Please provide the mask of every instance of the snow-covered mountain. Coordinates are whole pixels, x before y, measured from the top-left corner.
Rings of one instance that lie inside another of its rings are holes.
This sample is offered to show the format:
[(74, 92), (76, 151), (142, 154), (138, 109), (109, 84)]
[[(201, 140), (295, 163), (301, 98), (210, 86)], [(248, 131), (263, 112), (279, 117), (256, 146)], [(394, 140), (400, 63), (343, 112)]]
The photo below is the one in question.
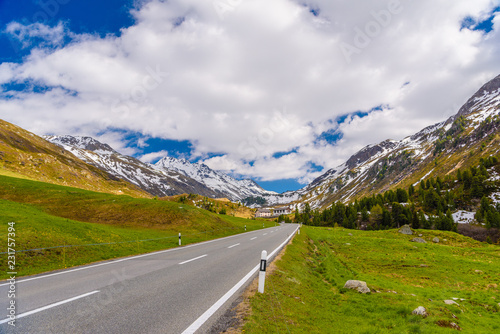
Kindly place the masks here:
[(232, 200), (240, 200), (250, 197), (263, 197), (266, 201), (265, 206), (269, 206), (293, 203), (300, 206), (307, 202), (314, 208), (322, 208), (336, 201), (348, 202), (357, 198), (382, 192), (395, 187), (406, 187), (430, 176), (445, 176), (463, 166), (467, 167), (478, 162), (482, 156), (497, 155), (500, 151), (500, 75), (484, 85), (456, 114), (445, 121), (428, 127), (412, 136), (399, 140), (387, 140), (378, 144), (365, 147), (341, 165), (328, 171), (304, 188), (296, 191), (279, 194), (264, 190), (251, 180), (237, 180), (228, 175), (211, 169), (205, 165), (168, 157), (153, 165), (143, 163), (134, 158), (121, 155), (108, 146), (88, 137), (52, 136), (46, 138), (70, 151), (78, 157), (120, 179), (127, 180), (152, 194), (161, 196), (185, 193), (195, 193), (211, 197), (226, 197)]
[(314, 208), (324, 207), (335, 201), (347, 202), (363, 196), (382, 192), (393, 187), (407, 187), (429, 176), (444, 176), (455, 171), (462, 166), (478, 163), (480, 157), (499, 154), (500, 150), (499, 134), (500, 130), (500, 74), (481, 88), (456, 114), (445, 121), (426, 128), (414, 135), (398, 141), (387, 140), (378, 144), (365, 147), (341, 165), (328, 171), (304, 188), (294, 193), (300, 197), (298, 204), (308, 202)]
[(228, 175), (211, 169), (204, 164), (192, 163), (186, 160), (169, 157), (164, 158), (154, 165), (145, 163), (135, 158), (118, 153), (109, 146), (89, 137), (61, 136), (45, 136), (45, 139), (64, 148), (86, 162), (120, 179), (125, 180), (156, 196), (168, 196), (186, 193), (193, 193), (213, 198), (227, 198), (233, 201), (241, 200), (248, 197), (266, 195), (272, 196), (277, 194), (263, 189), (252, 180), (238, 180)]
[(170, 157), (165, 157), (153, 165), (158, 171), (168, 171), (180, 173), (197, 181), (209, 188), (220, 193), (224, 193), (227, 198), (240, 200), (248, 197), (266, 195), (277, 195), (277, 193), (265, 190), (252, 180), (247, 179), (243, 180), (238, 180), (222, 172), (216, 171), (201, 163), (192, 163), (184, 159), (178, 159)]

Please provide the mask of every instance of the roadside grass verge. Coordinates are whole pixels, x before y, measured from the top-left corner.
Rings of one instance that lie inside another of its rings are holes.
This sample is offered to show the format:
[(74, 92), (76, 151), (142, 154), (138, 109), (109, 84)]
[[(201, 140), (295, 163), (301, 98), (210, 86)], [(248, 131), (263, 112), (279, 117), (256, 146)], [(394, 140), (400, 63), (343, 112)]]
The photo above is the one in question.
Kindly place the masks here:
[[(15, 178), (0, 176), (0, 232), (1, 252), (7, 252), (8, 222), (15, 222), (15, 231), (16, 268), (19, 277), (120, 257), (178, 247), (178, 233), (182, 234), (182, 245), (214, 239), (244, 232), (259, 229), (274, 226), (274, 223), (251, 220), (215, 214), (187, 205), (150, 199), (138, 199), (127, 196), (111, 195)], [(0, 254), (0, 279), (7, 279), (7, 254)]]
[[(301, 234), (295, 237), (281, 261), (277, 262), (278, 269), (266, 281), (266, 293), (256, 295), (251, 301), (252, 310), (243, 329), (248, 333), (451, 333), (455, 324), (467, 333), (500, 333), (500, 247), (483, 244), (454, 233), (420, 230), (428, 244), (418, 244), (409, 241), (414, 237), (402, 235), (393, 230), (372, 232), (347, 230), (339, 228), (331, 229), (304, 227)], [(367, 283), (372, 292), (365, 295), (343, 288), (346, 281), (353, 279), (361, 280)], [(411, 314), (419, 306), (426, 307), (429, 316), (425, 318)], [(454, 299), (458, 305), (445, 305), (444, 300)], [(436, 245), (430, 241), (437, 236), (442, 242)]]

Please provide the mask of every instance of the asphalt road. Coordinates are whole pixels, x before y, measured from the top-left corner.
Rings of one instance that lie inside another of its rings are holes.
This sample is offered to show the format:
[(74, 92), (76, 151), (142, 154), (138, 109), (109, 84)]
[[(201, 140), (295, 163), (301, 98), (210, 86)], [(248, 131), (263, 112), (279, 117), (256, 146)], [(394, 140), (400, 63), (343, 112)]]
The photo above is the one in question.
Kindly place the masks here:
[(266, 250), (270, 256), (275, 255), (278, 250), (296, 230), (298, 226), (289, 224), (193, 245), (56, 272), (43, 275), (18, 279), (16, 286), (16, 326), (12, 327), (7, 322), (8, 295), (9, 285), (3, 281), (0, 285), (0, 333), (38, 334), (115, 333), (141, 334), (170, 333), (204, 333), (212, 326), (257, 274), (262, 250)]

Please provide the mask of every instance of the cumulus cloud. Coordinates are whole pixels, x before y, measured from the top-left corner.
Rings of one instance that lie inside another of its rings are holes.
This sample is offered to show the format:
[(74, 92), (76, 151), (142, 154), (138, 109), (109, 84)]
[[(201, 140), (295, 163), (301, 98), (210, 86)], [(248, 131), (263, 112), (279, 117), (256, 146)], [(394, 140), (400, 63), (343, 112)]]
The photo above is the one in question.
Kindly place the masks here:
[[(0, 103), (3, 118), (39, 133), (71, 133), (98, 136), (123, 153), (140, 154), (140, 147), (132, 150), (114, 129), (141, 133), (147, 137), (192, 141), (193, 145), (192, 158), (202, 158), (213, 152), (223, 153), (204, 161), (211, 167), (260, 180), (293, 178), (308, 182), (321, 173), (314, 165), (332, 169), (365, 145), (389, 138), (400, 139), (452, 115), (479, 86), (499, 73), (499, 15), (491, 13), (500, 2), (487, 0), (424, 0), (420, 1), (372, 0), (360, 4), (336, 0), (256, 0), (250, 1), (152, 0), (143, 2), (132, 12), (136, 24), (122, 30), (120, 36), (76, 35), (66, 31), (62, 22), (55, 26), (10, 24), (4, 29), (28, 46), (35, 38), (43, 38), (47, 43), (37, 44), (22, 64), (0, 64), (0, 81), (4, 86)], [(466, 17), (478, 22), (493, 15), (493, 30), (487, 33), (462, 27)], [(321, 139), (324, 132), (339, 134), (337, 142)], [(159, 152), (142, 157), (142, 161), (152, 161), (166, 152)], [(27, 86), (24, 90), (11, 89), (8, 83), (21, 83)], [(63, 36), (71, 34), (71, 42), (62, 45)], [(341, 125), (334, 120), (352, 114)], [(365, 117), (354, 116), (358, 111), (366, 112)], [(35, 90), (34, 86), (44, 86), (43, 92)]]

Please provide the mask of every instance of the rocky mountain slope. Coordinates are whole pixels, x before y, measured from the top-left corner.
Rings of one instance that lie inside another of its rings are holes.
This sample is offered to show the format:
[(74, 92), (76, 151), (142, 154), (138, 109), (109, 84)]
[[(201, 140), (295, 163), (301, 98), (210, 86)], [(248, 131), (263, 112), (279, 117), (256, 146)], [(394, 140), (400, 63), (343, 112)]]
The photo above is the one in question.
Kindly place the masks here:
[(206, 165), (201, 163), (191, 163), (184, 159), (178, 159), (170, 157), (165, 157), (152, 166), (161, 171), (177, 172), (193, 179), (213, 190), (223, 194), (229, 199), (238, 200), (253, 196), (270, 195), (268, 196), (277, 195), (275, 192), (267, 191), (260, 187), (257, 183), (250, 179), (238, 180), (224, 173), (213, 170)]
[(169, 196), (187, 193), (191, 193), (214, 198), (227, 198), (233, 201), (237, 201), (250, 196), (271, 195), (276, 193), (266, 191), (251, 180), (237, 180), (223, 173), (215, 171), (203, 164), (191, 163), (187, 160), (168, 157), (162, 159), (154, 165), (145, 163), (132, 157), (123, 155), (112, 149), (109, 145), (101, 143), (94, 139), (89, 137), (57, 136), (45, 136), (47, 140), (64, 148), (88, 163), (120, 179), (125, 180), (156, 196)]
[(329, 170), (306, 187), (295, 193), (300, 196), (299, 204), (307, 202), (314, 208), (323, 208), (335, 201), (347, 202), (363, 196), (381, 192), (394, 187), (407, 187), (429, 176), (444, 176), (462, 167), (478, 164), (480, 157), (496, 155), (500, 152), (500, 140), (499, 136), (500, 122), (500, 76), (485, 84), (456, 114), (445, 121), (426, 128), (414, 135), (400, 140), (387, 140), (381, 143), (365, 147), (340, 166)]
[(129, 183), (121, 180), (99, 169), (89, 165), (71, 153), (55, 145), (32, 133), (10, 123), (0, 120), (0, 174), (10, 176), (21, 177), (44, 182), (115, 194), (126, 194), (138, 197), (149, 197), (150, 195)]

